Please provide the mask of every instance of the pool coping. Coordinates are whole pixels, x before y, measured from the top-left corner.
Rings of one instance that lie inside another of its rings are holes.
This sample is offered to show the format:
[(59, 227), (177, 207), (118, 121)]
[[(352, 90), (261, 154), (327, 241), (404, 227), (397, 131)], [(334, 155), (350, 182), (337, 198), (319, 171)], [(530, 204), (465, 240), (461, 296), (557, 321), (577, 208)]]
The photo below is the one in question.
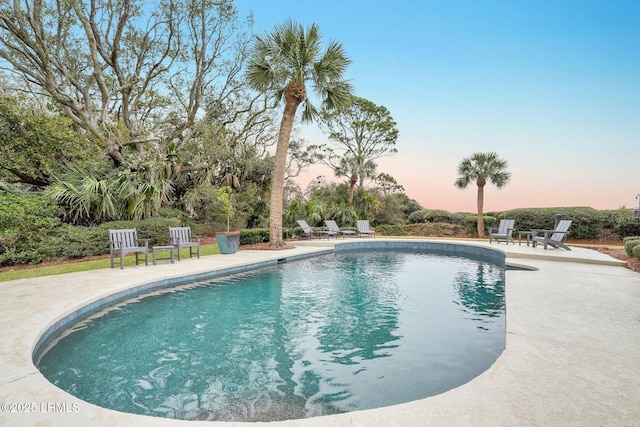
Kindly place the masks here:
[(536, 425), (561, 424), (576, 425), (601, 424), (632, 425), (640, 416), (637, 399), (640, 394), (640, 275), (620, 266), (621, 262), (592, 250), (579, 248), (569, 251), (490, 243), (421, 239), (345, 239), (341, 240), (296, 242), (296, 249), (281, 251), (241, 251), (233, 255), (218, 255), (154, 266), (127, 267), (123, 270), (109, 269), (0, 283), (2, 295), (0, 322), (6, 332), (0, 346), (0, 403), (14, 404), (15, 412), (0, 411), (0, 425), (33, 425), (44, 423), (55, 425), (83, 422), (89, 425), (193, 425), (194, 421), (181, 421), (122, 413), (98, 407), (73, 397), (49, 383), (34, 366), (31, 357), (41, 334), (74, 310), (81, 310), (89, 302), (161, 281), (173, 284), (188, 276), (276, 263), (280, 260), (330, 251), (335, 244), (378, 242), (435, 242), (498, 250), (505, 254), (507, 264), (534, 269), (538, 271), (507, 270), (507, 348), (490, 369), (470, 382), (446, 393), (401, 405), (323, 417), (268, 423), (238, 423), (204, 422), (215, 426), (298, 425), (304, 426), (383, 425)]

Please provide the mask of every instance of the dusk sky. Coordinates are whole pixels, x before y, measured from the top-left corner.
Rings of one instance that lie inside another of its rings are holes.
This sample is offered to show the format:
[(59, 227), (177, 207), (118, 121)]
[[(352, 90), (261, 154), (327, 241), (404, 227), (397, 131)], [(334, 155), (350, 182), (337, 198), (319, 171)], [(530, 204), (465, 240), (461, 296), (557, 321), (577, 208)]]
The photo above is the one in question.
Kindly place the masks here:
[[(508, 163), (511, 180), (502, 190), (490, 185), (485, 188), (485, 212), (527, 207), (588, 206), (598, 209), (637, 208), (636, 194), (640, 193), (640, 1), (600, 0), (596, 1), (540, 0), (439, 0), (431, 1), (325, 0), (321, 2), (240, 0), (236, 2), (241, 16), (253, 10), (256, 32), (261, 34), (290, 19), (305, 26), (317, 22), (326, 40), (340, 41), (353, 62), (346, 73), (357, 95), (389, 109), (400, 131), (396, 155), (378, 160), (378, 171), (390, 174), (405, 188), (406, 194), (428, 209), (476, 212), (476, 184), (463, 191), (454, 186), (460, 161), (474, 153), (494, 151)], [(312, 167), (299, 181), (304, 183), (322, 174), (330, 181), (339, 181), (327, 167)], [(326, 138), (315, 126), (304, 126), (301, 136), (311, 143), (326, 142)]]

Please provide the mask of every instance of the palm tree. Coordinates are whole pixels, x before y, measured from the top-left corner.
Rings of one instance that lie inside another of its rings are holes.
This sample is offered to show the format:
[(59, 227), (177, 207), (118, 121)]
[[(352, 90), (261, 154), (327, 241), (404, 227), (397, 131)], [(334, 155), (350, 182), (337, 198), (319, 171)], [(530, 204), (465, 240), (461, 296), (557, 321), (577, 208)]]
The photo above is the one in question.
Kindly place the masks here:
[(468, 158), (464, 158), (458, 167), (459, 176), (455, 183), (456, 187), (463, 189), (467, 187), (471, 181), (475, 180), (478, 187), (477, 198), (477, 205), (478, 213), (477, 226), (478, 236), (482, 238), (486, 237), (484, 230), (483, 209), (484, 187), (488, 181), (495, 185), (499, 189), (505, 186), (509, 181), (511, 174), (506, 171), (507, 165), (507, 161), (500, 159), (494, 151), (489, 153), (476, 153)]
[(319, 115), (307, 96), (306, 82), (310, 82), (313, 86), (314, 91), (322, 100), (323, 108), (333, 109), (345, 106), (350, 102), (352, 87), (342, 78), (350, 61), (346, 55), (341, 44), (331, 41), (325, 51), (321, 49), (321, 35), (317, 25), (313, 24), (306, 28), (290, 21), (278, 27), (264, 37), (256, 37), (250, 57), (247, 76), (249, 84), (256, 90), (273, 94), (277, 103), (284, 101), (284, 108), (278, 136), (271, 187), (270, 220), (270, 242), (273, 247), (283, 246), (282, 225), (284, 183), (288, 148), (296, 112), (299, 105), (304, 104), (302, 119), (309, 122)]
[(364, 183), (365, 178), (376, 178), (376, 163), (372, 160), (366, 160), (363, 155), (357, 154), (355, 155), (346, 155), (345, 157), (341, 157), (339, 163), (334, 170), (334, 174), (338, 177), (348, 177), (349, 179), (348, 185), (349, 189), (348, 202), (352, 205), (356, 185), (358, 182), (361, 189)]

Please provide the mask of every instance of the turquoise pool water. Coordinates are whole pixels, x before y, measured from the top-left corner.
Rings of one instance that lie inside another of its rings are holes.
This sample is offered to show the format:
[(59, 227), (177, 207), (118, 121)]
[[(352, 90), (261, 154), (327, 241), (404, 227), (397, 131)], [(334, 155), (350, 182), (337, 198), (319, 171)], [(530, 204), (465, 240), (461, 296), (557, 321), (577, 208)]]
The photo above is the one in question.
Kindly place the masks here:
[(503, 350), (505, 337), (504, 288), (504, 266), (495, 261), (398, 250), (390, 251), (356, 251), (322, 256), (183, 286), (124, 302), (72, 327), (41, 357), (37, 366), (50, 381), (75, 396), (101, 406), (132, 413), (191, 420), (268, 421), (308, 417), (386, 406), (432, 396), (464, 384), (486, 370)]

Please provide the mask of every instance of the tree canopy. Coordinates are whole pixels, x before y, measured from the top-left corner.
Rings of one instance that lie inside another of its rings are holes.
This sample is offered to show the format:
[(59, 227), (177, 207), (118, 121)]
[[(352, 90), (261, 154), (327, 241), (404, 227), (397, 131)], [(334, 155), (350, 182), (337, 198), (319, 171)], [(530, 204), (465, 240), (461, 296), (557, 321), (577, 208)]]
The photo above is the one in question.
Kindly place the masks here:
[(396, 124), (387, 108), (376, 104), (366, 99), (354, 96), (351, 103), (346, 107), (333, 111), (324, 111), (322, 115), (322, 124), (330, 139), (334, 144), (325, 148), (324, 162), (334, 170), (335, 175), (347, 177), (349, 182), (349, 200), (353, 201), (353, 195), (356, 184), (362, 187), (366, 178), (376, 178), (376, 165), (375, 160), (381, 157), (393, 155), (397, 152), (395, 146), (399, 133)]

